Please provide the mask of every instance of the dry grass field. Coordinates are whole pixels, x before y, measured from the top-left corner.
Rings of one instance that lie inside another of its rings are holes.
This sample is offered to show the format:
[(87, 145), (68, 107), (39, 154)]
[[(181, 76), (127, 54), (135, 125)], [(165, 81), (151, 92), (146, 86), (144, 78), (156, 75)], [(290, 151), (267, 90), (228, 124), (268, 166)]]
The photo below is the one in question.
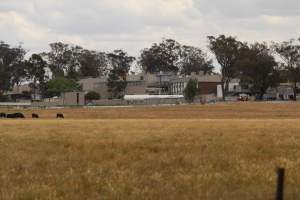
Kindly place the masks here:
[(175, 106), (167, 106), (145, 107), (141, 106), (135, 107), (131, 107), (109, 108), (105, 107), (101, 108), (79, 109), (72, 108), (68, 109), (49, 109), (35, 110), (29, 109), (21, 110), (2, 108), (0, 108), (0, 112), (17, 112), (19, 111), (23, 113), (29, 118), (31, 117), (31, 113), (38, 113), (42, 119), (52, 119), (56, 117), (56, 113), (61, 112), (69, 119), (230, 119), (234, 118), (239, 119), (284, 119), (288, 118), (291, 119), (300, 118), (300, 103), (249, 103), (245, 102), (243, 103), (233, 103), (223, 104), (207, 105)]
[[(144, 200), (188, 200), (192, 199), (211, 200), (274, 200), (276, 176), (275, 169), (279, 166), (286, 167), (286, 199), (290, 200), (300, 198), (300, 104), (296, 103), (277, 104), (265, 103), (237, 103), (232, 104), (156, 107), (108, 108), (85, 109), (41, 110), (21, 110), (28, 118), (32, 112), (40, 114), (41, 119), (10, 120), (6, 119), (0, 120), (0, 199), (7, 200), (63, 199), (72, 200), (92, 199), (107, 200)], [(54, 118), (57, 112), (65, 113), (66, 120), (58, 120)], [(17, 110), (0, 109), (0, 111), (13, 112)]]

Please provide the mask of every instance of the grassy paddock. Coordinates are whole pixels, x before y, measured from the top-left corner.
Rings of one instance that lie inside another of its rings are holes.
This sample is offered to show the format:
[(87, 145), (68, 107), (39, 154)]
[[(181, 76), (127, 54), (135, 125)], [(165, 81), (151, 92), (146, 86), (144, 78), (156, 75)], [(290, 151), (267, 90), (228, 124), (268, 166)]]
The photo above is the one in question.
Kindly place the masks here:
[(23, 112), (26, 117), (30, 118), (32, 113), (38, 113), (42, 119), (53, 119), (56, 117), (56, 113), (62, 112), (68, 119), (230, 119), (234, 118), (241, 119), (271, 119), (296, 118), (300, 119), (300, 103), (261, 103), (243, 102), (241, 103), (233, 103), (209, 105), (195, 105), (173, 106), (159, 106), (149, 107), (139, 106), (135, 107), (111, 108), (104, 107), (85, 109), (78, 108), (56, 109), (24, 109), (18, 110), (14, 109), (0, 108), (0, 112), (4, 112), (8, 113), (15, 112)]
[[(240, 200), (274, 199), (275, 182), (276, 182), (275, 170), (278, 165), (287, 168), (286, 199), (297, 199), (300, 193), (300, 121), (300, 104), (275, 104), (247, 103), (245, 104), (229, 104), (206, 106), (187, 106), (152, 108), (148, 107), (129, 108), (81, 109), (71, 109), (61, 110), (70, 118), (65, 120), (54, 120), (49, 118), (58, 110), (34, 110), (43, 115), (46, 119), (32, 120), (0, 120), (0, 199), (22, 199), (26, 200), (37, 199), (134, 199), (165, 199), (174, 200), (178, 199), (231, 200), (235, 199)], [(25, 113), (29, 115), (32, 111), (28, 109)]]

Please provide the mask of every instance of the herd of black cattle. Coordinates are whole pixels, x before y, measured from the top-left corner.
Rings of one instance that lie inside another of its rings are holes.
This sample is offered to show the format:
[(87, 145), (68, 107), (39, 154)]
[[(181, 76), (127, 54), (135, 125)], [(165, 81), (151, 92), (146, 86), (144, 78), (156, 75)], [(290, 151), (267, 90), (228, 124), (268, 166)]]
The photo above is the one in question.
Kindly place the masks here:
[[(0, 118), (10, 118), (12, 119), (25, 118), (24, 114), (22, 113), (11, 113), (13, 114), (0, 113)], [(64, 118), (64, 115), (61, 113), (57, 113), (56, 118)], [(32, 113), (32, 118), (39, 118), (39, 115), (35, 113)]]

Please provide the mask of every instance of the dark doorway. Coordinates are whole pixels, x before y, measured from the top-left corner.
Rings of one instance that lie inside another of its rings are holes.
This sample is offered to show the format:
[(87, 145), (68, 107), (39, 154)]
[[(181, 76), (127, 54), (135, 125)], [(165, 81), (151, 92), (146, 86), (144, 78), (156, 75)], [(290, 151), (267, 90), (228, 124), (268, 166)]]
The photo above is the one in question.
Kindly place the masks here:
[(77, 101), (77, 105), (79, 105), (79, 93), (76, 93)]

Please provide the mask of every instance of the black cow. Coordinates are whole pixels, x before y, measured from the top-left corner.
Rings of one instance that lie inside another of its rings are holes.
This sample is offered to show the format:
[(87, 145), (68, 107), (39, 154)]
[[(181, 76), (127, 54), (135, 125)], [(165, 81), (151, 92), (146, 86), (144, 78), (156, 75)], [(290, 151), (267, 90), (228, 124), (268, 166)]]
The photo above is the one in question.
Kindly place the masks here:
[(32, 113), (32, 118), (39, 118), (39, 115), (35, 113)]
[(0, 113), (0, 118), (6, 118), (6, 113)]
[(6, 117), (9, 118), (25, 118), (25, 116), (21, 113), (14, 113), (12, 114), (7, 114)]
[(57, 113), (57, 116), (55, 117), (60, 118), (64, 118), (64, 115), (61, 113)]

